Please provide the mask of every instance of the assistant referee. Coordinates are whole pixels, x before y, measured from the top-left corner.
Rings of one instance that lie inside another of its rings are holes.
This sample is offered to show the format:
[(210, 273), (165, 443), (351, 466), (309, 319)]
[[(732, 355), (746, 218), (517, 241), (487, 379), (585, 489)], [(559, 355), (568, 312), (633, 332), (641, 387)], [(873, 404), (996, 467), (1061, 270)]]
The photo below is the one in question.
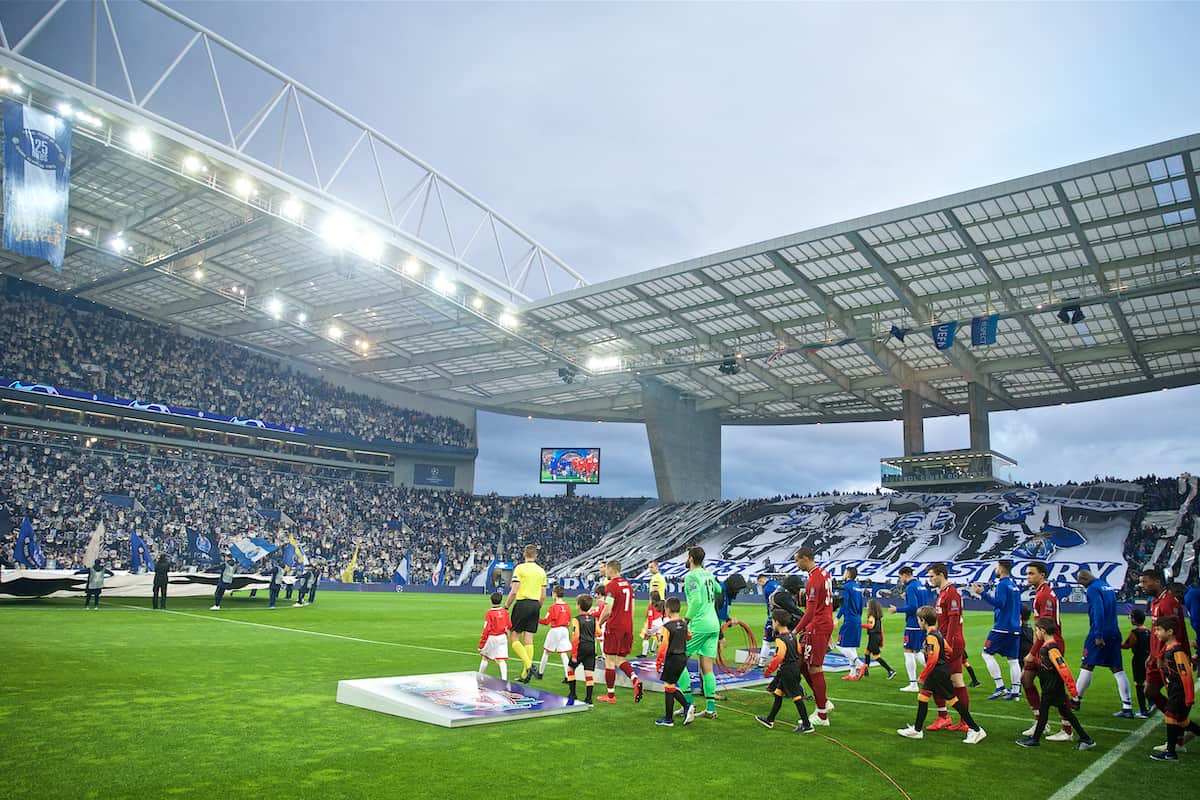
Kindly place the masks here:
[(513, 570), (511, 588), (505, 603), (505, 609), (511, 608), (512, 629), (508, 632), (510, 647), (522, 661), (523, 670), (517, 682), (528, 683), (532, 676), (532, 659), (534, 635), (537, 631), (541, 608), (546, 596), (546, 573), (536, 562), (538, 555), (538, 547), (532, 543), (524, 547), (524, 562)]

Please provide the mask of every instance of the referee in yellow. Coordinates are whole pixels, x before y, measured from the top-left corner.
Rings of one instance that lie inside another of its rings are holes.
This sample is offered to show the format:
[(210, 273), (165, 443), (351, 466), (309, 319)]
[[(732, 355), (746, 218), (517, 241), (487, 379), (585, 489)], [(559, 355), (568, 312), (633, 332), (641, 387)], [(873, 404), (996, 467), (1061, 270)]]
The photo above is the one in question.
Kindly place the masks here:
[(523, 670), (517, 682), (529, 683), (532, 677), (532, 659), (534, 635), (537, 631), (541, 608), (546, 596), (547, 574), (536, 562), (538, 555), (538, 545), (530, 544), (524, 547), (524, 561), (513, 570), (511, 588), (504, 605), (505, 609), (511, 608), (512, 627), (509, 633), (509, 645), (523, 663)]
[(657, 591), (659, 595), (660, 599), (666, 600), (666, 593), (667, 581), (660, 571), (658, 561), (651, 561), (648, 565), (648, 569), (650, 573), (649, 582), (649, 592)]

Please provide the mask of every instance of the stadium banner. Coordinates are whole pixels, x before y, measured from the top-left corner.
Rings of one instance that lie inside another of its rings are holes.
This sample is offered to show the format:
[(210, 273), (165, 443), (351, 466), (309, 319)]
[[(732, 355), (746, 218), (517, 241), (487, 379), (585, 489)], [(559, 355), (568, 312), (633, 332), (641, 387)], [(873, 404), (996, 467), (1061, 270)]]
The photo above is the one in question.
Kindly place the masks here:
[(131, 570), (134, 574), (147, 571), (153, 572), (155, 568), (154, 560), (149, 547), (143, 537), (138, 534), (137, 529), (132, 529), (130, 539), (130, 560)]
[(249, 569), (276, 550), (277, 546), (265, 539), (258, 537), (243, 537), (234, 541), (230, 546), (230, 552), (242, 567)]
[(189, 562), (202, 566), (218, 563), (221, 559), (216, 538), (211, 538), (197, 529), (187, 527), (188, 555)]
[[(1052, 583), (1074, 583), (1075, 572), (1084, 567), (1114, 586), (1122, 586), (1126, 571), (1123, 549), (1137, 504), (1049, 496), (1033, 490), (1020, 489), (1004, 492), (933, 494), (844, 495), (765, 504), (733, 525), (709, 527), (697, 543), (708, 553), (705, 565), (718, 579), (735, 573), (798, 572), (791, 557), (800, 546), (811, 547), (824, 568), (837, 578), (849, 567), (857, 568), (859, 581), (894, 583), (902, 565), (918, 569), (940, 561), (950, 565), (950, 579), (960, 585), (991, 581), (997, 559), (1011, 558), (1019, 575), (1028, 561), (1047, 561)], [(686, 573), (684, 550), (659, 566), (668, 579)]]
[(422, 464), (414, 464), (414, 485), (423, 486), (453, 487), (455, 483), (455, 466)]
[[(59, 598), (83, 596), (88, 578), (87, 573), (77, 573), (73, 570), (50, 570), (44, 569), (15, 571), (6, 569), (0, 575), (0, 598), (22, 598), (45, 597)], [(103, 597), (152, 597), (154, 573), (136, 574), (124, 571), (117, 571), (106, 579), (103, 591)], [(213, 594), (219, 577), (216, 573), (170, 572), (168, 576), (168, 592), (171, 597), (204, 596)], [(233, 580), (231, 591), (258, 589), (266, 591), (271, 583), (268, 575), (236, 574)], [(289, 576), (283, 581), (290, 584), (294, 579)]]
[(43, 569), (46, 565), (46, 559), (43, 550), (32, 526), (30, 519), (26, 517), (22, 522), (13, 554), (14, 560), (19, 564), (29, 569)]
[(69, 123), (54, 115), (11, 100), (5, 100), (3, 104), (4, 158), (4, 211), (2, 241), (3, 248), (24, 256), (45, 259), (61, 272), (67, 236), (69, 184), (72, 129)]

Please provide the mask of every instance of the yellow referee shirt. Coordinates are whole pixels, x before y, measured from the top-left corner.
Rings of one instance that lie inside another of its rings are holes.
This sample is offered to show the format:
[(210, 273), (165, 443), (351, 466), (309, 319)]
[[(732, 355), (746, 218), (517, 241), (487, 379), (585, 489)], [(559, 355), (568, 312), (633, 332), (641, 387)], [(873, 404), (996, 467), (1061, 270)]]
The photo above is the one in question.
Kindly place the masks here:
[(514, 568), (512, 580), (519, 583), (515, 600), (540, 600), (547, 581), (545, 571), (534, 562), (523, 562)]
[(649, 587), (650, 591), (658, 591), (660, 598), (665, 599), (667, 582), (664, 576), (660, 573), (655, 573), (649, 577)]

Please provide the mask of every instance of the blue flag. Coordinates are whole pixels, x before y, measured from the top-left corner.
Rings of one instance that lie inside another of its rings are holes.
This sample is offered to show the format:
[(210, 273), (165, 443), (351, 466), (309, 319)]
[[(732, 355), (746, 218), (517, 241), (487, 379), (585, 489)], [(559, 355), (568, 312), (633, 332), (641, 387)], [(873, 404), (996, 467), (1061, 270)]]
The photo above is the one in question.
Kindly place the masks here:
[(22, 523), (14, 551), (14, 559), (20, 564), (30, 569), (44, 569), (46, 565), (46, 558), (28, 517), (26, 517)]
[(255, 537), (244, 537), (233, 542), (230, 546), (230, 553), (241, 566), (248, 569), (253, 567), (255, 563), (265, 558), (278, 548), (266, 539)]
[(393, 571), (392, 582), (397, 585), (407, 585), (409, 582), (409, 562), (407, 554), (402, 558)]
[(6, 99), (3, 104), (4, 204), (2, 247), (24, 256), (45, 259), (61, 272), (67, 236), (69, 182), (71, 155), (71, 126), (55, 115)]
[(429, 585), (436, 586), (440, 586), (444, 585), (444, 573), (447, 553), (443, 552), (434, 568), (429, 581)]
[(150, 550), (142, 538), (134, 528), (131, 532), (130, 545), (131, 549), (130, 562), (130, 571), (135, 574), (145, 571), (152, 571), (156, 568)]
[(215, 537), (209, 537), (199, 530), (188, 527), (187, 531), (189, 560), (193, 563), (200, 566), (215, 564), (221, 561)]
[(940, 351), (944, 351), (949, 349), (953, 346), (955, 334), (958, 326), (957, 320), (932, 326), (931, 333), (936, 349)]
[(972, 319), (971, 327), (972, 341), (972, 346), (980, 346), (995, 345), (997, 337), (999, 314), (993, 314), (983, 317), (976, 317)]

